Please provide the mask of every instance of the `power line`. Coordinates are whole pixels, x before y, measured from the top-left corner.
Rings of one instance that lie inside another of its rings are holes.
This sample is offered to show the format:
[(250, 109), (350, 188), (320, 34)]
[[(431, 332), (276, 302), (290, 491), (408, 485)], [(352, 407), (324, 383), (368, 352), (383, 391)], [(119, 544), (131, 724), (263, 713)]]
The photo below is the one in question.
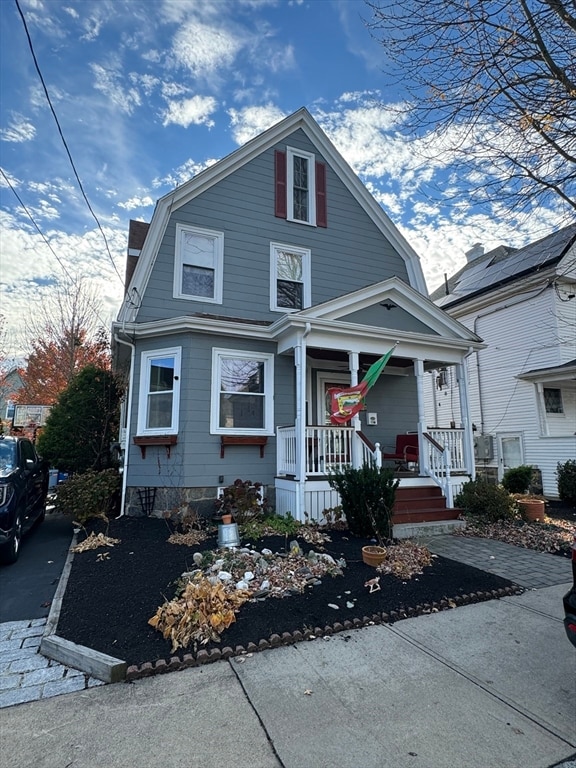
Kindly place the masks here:
[(52, 103), (42, 74), (37, 60), (25, 18), (19, 4), (18, 0), (14, 0), (21, 18), (37, 73), (42, 84), (47, 101), (56, 123), (58, 131), (67, 154), (81, 193), (91, 214), (94, 219), (103, 238), (106, 250), (115, 271), (122, 284), (124, 284), (123, 278), (116, 266), (110, 250), (108, 242), (102, 227), (88, 199), (77, 171), (70, 151), (62, 131), (59, 121)]
[[(16, 190), (2, 168), (0, 168), (0, 172), (7, 184), (14, 194), (23, 209), (35, 228), (58, 262), (64, 272), (71, 282), (75, 282), (75, 278), (70, 273), (63, 262), (55, 251), (46, 237), (34, 219), (32, 215), (18, 194)], [(107, 324), (96, 311), (96, 315), (104, 327)]]

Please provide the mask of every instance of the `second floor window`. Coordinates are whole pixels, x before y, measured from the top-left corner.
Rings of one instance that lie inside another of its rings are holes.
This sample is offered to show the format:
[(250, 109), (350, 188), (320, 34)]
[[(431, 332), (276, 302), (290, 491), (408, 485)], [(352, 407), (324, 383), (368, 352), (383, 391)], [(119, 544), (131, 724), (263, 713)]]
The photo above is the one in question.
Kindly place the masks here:
[(276, 311), (297, 311), (306, 307), (310, 306), (310, 250), (277, 243), (271, 243), (271, 310)]
[(543, 390), (545, 407), (546, 413), (555, 414), (560, 414), (564, 413), (563, 406), (561, 388), (545, 388)]
[(223, 233), (177, 224), (176, 229), (176, 244), (174, 286), (174, 297), (214, 303), (222, 303), (223, 246), (224, 238)]

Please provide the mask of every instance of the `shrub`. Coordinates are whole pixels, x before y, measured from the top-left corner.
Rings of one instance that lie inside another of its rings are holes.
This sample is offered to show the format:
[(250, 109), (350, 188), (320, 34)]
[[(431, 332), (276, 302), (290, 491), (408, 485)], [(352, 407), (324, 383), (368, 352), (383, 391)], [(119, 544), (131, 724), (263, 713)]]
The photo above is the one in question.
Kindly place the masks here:
[(473, 515), (491, 522), (514, 519), (516, 510), (515, 500), (506, 489), (499, 485), (495, 485), (479, 479), (465, 483), (455, 500), (456, 506), (462, 508), (465, 514)]
[(233, 484), (226, 487), (215, 503), (216, 511), (220, 514), (231, 514), (235, 522), (240, 525), (244, 525), (253, 520), (264, 516), (267, 508), (267, 500), (261, 497), (262, 484), (246, 480), (236, 479)]
[(295, 520), (289, 512), (284, 516), (273, 514), (268, 514), (260, 519), (254, 519), (241, 526), (242, 537), (246, 539), (257, 539), (261, 538), (265, 535), (271, 535), (270, 530), (279, 535), (290, 536), (297, 535), (302, 524)]
[(121, 484), (121, 477), (115, 469), (108, 469), (100, 472), (90, 470), (81, 474), (74, 475), (58, 486), (54, 505), (55, 511), (70, 514), (77, 523), (83, 524), (90, 518), (105, 518), (116, 516), (119, 508)]
[(576, 460), (567, 460), (565, 463), (558, 462), (556, 473), (559, 496), (561, 500), (565, 501), (576, 507)]
[(528, 465), (520, 465), (520, 466), (509, 468), (504, 474), (501, 483), (504, 488), (510, 493), (524, 494), (528, 492), (532, 478), (533, 472), (533, 468)]
[(377, 465), (364, 463), (360, 469), (348, 467), (330, 472), (328, 479), (331, 487), (338, 491), (341, 501), (341, 505), (351, 533), (358, 536), (367, 537), (376, 536), (380, 542), (391, 538), (391, 520), (396, 492), (399, 482), (394, 476), (393, 470), (375, 467)]

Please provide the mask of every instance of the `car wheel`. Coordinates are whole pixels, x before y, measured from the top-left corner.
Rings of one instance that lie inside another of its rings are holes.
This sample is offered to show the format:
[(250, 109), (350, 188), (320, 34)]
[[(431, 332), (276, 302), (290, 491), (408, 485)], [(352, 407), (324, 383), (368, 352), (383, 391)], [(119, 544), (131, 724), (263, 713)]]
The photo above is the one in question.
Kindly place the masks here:
[(4, 545), (0, 551), (0, 559), (6, 564), (11, 564), (17, 561), (19, 554), (22, 535), (22, 528), (20, 515), (17, 515), (15, 523), (15, 527), (14, 534), (10, 542)]

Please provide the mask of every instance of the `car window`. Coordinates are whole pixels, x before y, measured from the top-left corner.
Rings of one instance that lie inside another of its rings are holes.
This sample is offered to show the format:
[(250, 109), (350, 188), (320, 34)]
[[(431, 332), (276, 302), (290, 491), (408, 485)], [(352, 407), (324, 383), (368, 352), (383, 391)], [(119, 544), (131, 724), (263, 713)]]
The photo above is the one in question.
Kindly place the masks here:
[(36, 457), (34, 449), (32, 443), (26, 440), (22, 440), (20, 444), (21, 449), (21, 453), (24, 464), (29, 461), (36, 463)]
[(12, 472), (16, 463), (16, 445), (12, 442), (8, 443), (4, 442), (0, 442), (0, 477), (6, 476)]

